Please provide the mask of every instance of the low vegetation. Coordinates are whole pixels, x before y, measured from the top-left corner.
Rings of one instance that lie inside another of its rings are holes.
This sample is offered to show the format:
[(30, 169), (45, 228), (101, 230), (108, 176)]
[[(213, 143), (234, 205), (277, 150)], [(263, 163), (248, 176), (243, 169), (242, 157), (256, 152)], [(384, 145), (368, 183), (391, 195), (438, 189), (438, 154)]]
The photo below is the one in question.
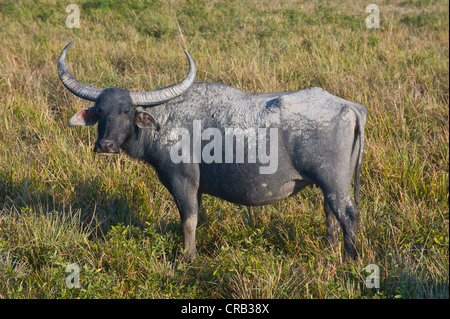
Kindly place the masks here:
[[(80, 11), (80, 29), (66, 28), (66, 4), (58, 1), (19, 1), (5, 0), (0, 2), (0, 298), (448, 298), (449, 288), (449, 151), (449, 7), (446, 1), (393, 0), (380, 5), (380, 29), (365, 27), (367, 2), (279, 1), (76, 1)], [(102, 159), (92, 153), (96, 132), (94, 127), (67, 128), (66, 121), (77, 111), (92, 104), (70, 94), (59, 81), (55, 63), (63, 47), (74, 38), (74, 44), (68, 58), (69, 68), (80, 81), (97, 88), (117, 87), (140, 91), (166, 86), (181, 79), (188, 69), (183, 50), (187, 48), (197, 63), (197, 81), (220, 82), (251, 92), (287, 91), (319, 86), (336, 95), (362, 103), (369, 109), (361, 181), (360, 260), (345, 263), (341, 250), (325, 250), (325, 220), (320, 189), (310, 188), (276, 205), (250, 208), (238, 206), (204, 195), (197, 237), (198, 257), (193, 263), (178, 262), (182, 249), (182, 233), (175, 205), (169, 193), (159, 182), (152, 168), (121, 155)], [(372, 263), (380, 268), (380, 288), (367, 288), (365, 281), (370, 272), (363, 269)], [(66, 267), (74, 263), (80, 268), (80, 288), (68, 288)]]

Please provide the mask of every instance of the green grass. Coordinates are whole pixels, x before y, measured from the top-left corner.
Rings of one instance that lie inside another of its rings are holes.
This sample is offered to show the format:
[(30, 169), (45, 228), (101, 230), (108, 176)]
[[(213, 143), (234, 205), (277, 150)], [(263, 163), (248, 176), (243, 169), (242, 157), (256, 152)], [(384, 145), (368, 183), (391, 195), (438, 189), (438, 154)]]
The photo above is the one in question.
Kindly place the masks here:
[[(449, 182), (449, 82), (448, 1), (391, 1), (380, 5), (381, 29), (367, 29), (365, 23), (367, 2), (353, 1), (337, 4), (297, 1), (78, 1), (81, 15), (80, 29), (65, 28), (65, 5), (57, 1), (0, 1), (0, 298), (448, 298), (449, 286)], [(368, 108), (367, 136), (361, 179), (360, 261), (344, 262), (342, 251), (330, 252), (324, 248), (325, 222), (320, 189), (309, 189), (275, 205), (248, 209), (204, 195), (197, 236), (198, 257), (193, 263), (177, 263), (182, 250), (182, 233), (174, 201), (158, 180), (152, 168), (121, 155), (114, 158), (97, 158), (92, 152), (97, 129), (84, 127), (69, 129), (65, 122), (77, 111), (92, 104), (70, 94), (59, 81), (55, 63), (63, 47), (74, 38), (75, 43), (68, 57), (69, 68), (80, 81), (97, 88), (118, 87), (141, 91), (168, 85), (181, 79), (188, 69), (182, 49), (187, 48), (197, 63), (197, 81), (220, 82), (251, 92), (289, 91), (319, 86), (338, 96), (365, 104)], [(366, 289), (364, 267), (375, 263), (381, 270), (381, 288)], [(74, 263), (80, 267), (80, 289), (65, 287), (66, 266)]]

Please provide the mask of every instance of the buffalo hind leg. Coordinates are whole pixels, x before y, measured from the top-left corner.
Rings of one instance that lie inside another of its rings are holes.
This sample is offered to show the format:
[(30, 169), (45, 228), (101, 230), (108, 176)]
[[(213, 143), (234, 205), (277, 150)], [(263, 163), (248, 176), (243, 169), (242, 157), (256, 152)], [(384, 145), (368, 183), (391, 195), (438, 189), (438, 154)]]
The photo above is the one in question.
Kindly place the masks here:
[(334, 193), (325, 194), (325, 199), (330, 208), (340, 225), (343, 230), (344, 240), (344, 245), (347, 256), (351, 258), (357, 258), (357, 243), (356, 245), (359, 217), (359, 211), (356, 205), (352, 199), (351, 200), (350, 194)]
[(326, 242), (328, 246), (332, 249), (334, 249), (339, 239), (339, 236), (341, 229), (340, 225), (333, 212), (325, 199), (324, 202), (324, 209), (326, 218), (327, 234), (327, 240)]

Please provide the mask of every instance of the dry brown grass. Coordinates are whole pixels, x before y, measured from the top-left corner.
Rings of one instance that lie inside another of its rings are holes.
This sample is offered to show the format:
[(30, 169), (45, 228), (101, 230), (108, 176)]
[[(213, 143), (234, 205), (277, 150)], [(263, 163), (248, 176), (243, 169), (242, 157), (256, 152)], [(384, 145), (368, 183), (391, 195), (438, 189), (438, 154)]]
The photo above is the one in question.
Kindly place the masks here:
[[(64, 5), (56, 1), (2, 1), (0, 9), (0, 297), (92, 297), (247, 298), (448, 298), (448, 151), (449, 131), (448, 102), (448, 2), (396, 1), (381, 6), (381, 29), (368, 29), (364, 25), (366, 3), (358, 1), (324, 5), (318, 2), (276, 1), (222, 1), (204, 2), (174, 1), (154, 4), (129, 0), (121, 2), (79, 1), (82, 28), (70, 30), (64, 24), (66, 15)], [(168, 85), (182, 78), (187, 67), (182, 50), (186, 46), (198, 66), (197, 81), (220, 82), (253, 92), (297, 90), (317, 85), (338, 96), (363, 103), (368, 107), (367, 139), (362, 171), (360, 248), (362, 258), (356, 263), (343, 263), (340, 252), (331, 253), (324, 250), (323, 239), (325, 231), (321, 192), (317, 189), (308, 190), (276, 205), (248, 210), (205, 195), (198, 235), (199, 256), (195, 263), (170, 266), (181, 250), (181, 235), (175, 205), (151, 168), (122, 156), (105, 160), (95, 157), (91, 150), (96, 137), (95, 128), (68, 129), (65, 122), (76, 111), (89, 105), (66, 91), (58, 80), (56, 62), (61, 49), (72, 39), (76, 40), (68, 58), (70, 70), (81, 81), (93, 87), (119, 87), (139, 91)], [(64, 287), (65, 266), (75, 262), (81, 267), (82, 288), (70, 290)], [(381, 268), (381, 289), (365, 288), (363, 267), (374, 263)]]

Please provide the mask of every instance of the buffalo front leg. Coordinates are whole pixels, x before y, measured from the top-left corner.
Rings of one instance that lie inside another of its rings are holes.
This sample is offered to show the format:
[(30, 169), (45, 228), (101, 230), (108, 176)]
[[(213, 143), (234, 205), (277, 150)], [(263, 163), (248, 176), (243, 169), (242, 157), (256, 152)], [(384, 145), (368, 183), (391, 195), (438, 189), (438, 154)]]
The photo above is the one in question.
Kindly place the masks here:
[(192, 213), (182, 218), (182, 223), (184, 235), (184, 258), (188, 260), (194, 260), (196, 253), (196, 230), (198, 218), (198, 212)]
[(198, 220), (198, 216), (201, 196), (199, 194), (192, 192), (182, 192), (184, 193), (175, 195), (175, 200), (178, 208), (183, 229), (184, 237), (184, 253), (183, 258), (189, 260), (194, 260), (196, 253), (196, 229)]

